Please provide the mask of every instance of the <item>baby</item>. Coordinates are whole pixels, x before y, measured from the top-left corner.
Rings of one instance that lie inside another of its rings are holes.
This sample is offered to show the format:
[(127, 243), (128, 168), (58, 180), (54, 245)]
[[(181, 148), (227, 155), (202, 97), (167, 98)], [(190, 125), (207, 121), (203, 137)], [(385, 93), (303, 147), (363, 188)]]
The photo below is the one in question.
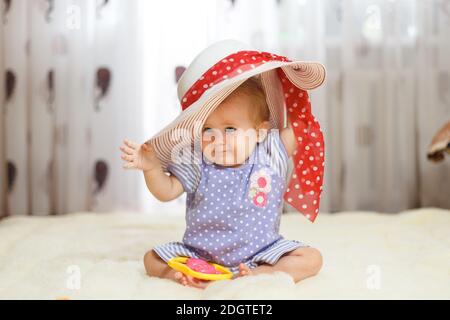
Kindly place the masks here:
[(184, 285), (202, 288), (208, 285), (208, 281), (199, 280), (171, 269), (166, 262), (174, 257), (181, 256), (199, 258), (226, 266), (238, 277), (280, 271), (288, 273), (296, 282), (317, 274), (322, 265), (322, 256), (318, 250), (295, 240), (287, 240), (278, 234), (286, 182), (288, 161), (297, 146), (295, 137), (290, 124), (280, 131), (270, 128), (270, 114), (259, 78), (255, 76), (244, 82), (213, 111), (202, 126), (201, 160), (196, 163), (168, 163), (169, 176), (164, 172), (153, 148), (148, 144), (141, 145), (125, 140), (122, 148), (122, 159), (126, 161), (124, 167), (142, 170), (149, 190), (159, 201), (170, 201), (180, 196), (183, 192), (187, 192), (186, 230), (182, 242), (173, 242), (157, 246), (144, 255), (144, 264), (148, 275), (175, 280)]

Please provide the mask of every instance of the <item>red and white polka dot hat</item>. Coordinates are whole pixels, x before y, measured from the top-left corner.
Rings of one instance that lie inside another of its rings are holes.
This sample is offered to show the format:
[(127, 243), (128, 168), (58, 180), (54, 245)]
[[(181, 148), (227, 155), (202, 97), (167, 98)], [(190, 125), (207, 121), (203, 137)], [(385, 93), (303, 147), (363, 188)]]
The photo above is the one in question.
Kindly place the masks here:
[(292, 61), (285, 57), (271, 53), (258, 51), (239, 41), (229, 39), (214, 43), (202, 51), (191, 63), (178, 81), (178, 96), (182, 109), (181, 114), (171, 123), (147, 141), (153, 145), (165, 171), (175, 151), (182, 146), (192, 146), (194, 141), (199, 141), (203, 124), (209, 115), (229, 94), (250, 77), (260, 75), (271, 116), (271, 127), (281, 129), (285, 127), (284, 122), (286, 113), (291, 122), (298, 144), (293, 156), (294, 170), (283, 199), (313, 222), (319, 211), (320, 196), (322, 189), (324, 166), (324, 141), (322, 131), (316, 118), (312, 115), (310, 102), (307, 91), (318, 87), (324, 82), (326, 71), (322, 64), (315, 62)]

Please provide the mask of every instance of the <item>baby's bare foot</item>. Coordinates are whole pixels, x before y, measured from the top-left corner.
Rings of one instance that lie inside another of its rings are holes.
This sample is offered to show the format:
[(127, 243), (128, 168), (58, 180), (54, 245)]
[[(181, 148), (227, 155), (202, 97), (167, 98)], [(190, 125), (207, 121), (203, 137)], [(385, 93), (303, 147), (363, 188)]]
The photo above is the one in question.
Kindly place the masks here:
[(249, 267), (245, 264), (244, 263), (240, 263), (239, 266), (239, 272), (237, 276), (238, 277), (246, 276), (250, 275), (254, 274), (253, 273)]
[(184, 286), (189, 286), (198, 288), (203, 289), (207, 287), (210, 282), (210, 281), (203, 280), (197, 279), (191, 276), (185, 275), (184, 274), (180, 272), (176, 272), (174, 276), (177, 281)]

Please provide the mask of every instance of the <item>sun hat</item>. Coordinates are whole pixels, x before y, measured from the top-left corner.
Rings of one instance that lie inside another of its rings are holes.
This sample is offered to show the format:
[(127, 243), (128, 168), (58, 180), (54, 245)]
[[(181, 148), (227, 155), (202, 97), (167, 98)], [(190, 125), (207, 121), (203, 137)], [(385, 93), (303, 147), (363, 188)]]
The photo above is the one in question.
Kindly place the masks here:
[(272, 129), (284, 129), (286, 116), (291, 123), (297, 142), (297, 147), (293, 154), (294, 169), (283, 198), (313, 223), (319, 211), (320, 196), (322, 189), (324, 166), (324, 141), (322, 131), (317, 120), (312, 114), (309, 96), (307, 91), (318, 87), (324, 82), (326, 73), (325, 67), (319, 62), (292, 61), (284, 56), (257, 50), (242, 42), (232, 39), (227, 39), (212, 44), (197, 55), (179, 79), (177, 91), (182, 110), (179, 116), (152, 137), (146, 142), (153, 146), (165, 172), (176, 151), (186, 146), (191, 146), (201, 138), (201, 128), (208, 117), (225, 98), (250, 77), (259, 76), (263, 87), (270, 112), (270, 125)]

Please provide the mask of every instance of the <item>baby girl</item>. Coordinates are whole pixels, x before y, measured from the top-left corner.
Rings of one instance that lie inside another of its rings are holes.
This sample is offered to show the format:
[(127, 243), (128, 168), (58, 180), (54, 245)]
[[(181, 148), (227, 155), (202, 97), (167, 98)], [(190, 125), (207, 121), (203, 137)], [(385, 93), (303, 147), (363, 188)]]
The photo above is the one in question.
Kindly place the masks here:
[(148, 144), (141, 145), (125, 140), (122, 148), (122, 159), (126, 161), (124, 167), (142, 170), (149, 190), (160, 201), (170, 201), (180, 196), (183, 192), (187, 192), (186, 228), (182, 242), (173, 242), (155, 247), (144, 255), (145, 269), (150, 276), (172, 279), (185, 285), (204, 288), (209, 282), (192, 278), (170, 268), (166, 262), (174, 257), (181, 256), (199, 258), (226, 266), (238, 277), (281, 271), (290, 274), (295, 282), (316, 275), (322, 266), (322, 258), (319, 251), (298, 241), (284, 239), (279, 233), (279, 228), (287, 176), (288, 161), (297, 145), (291, 125), (281, 130), (270, 129), (269, 110), (259, 77), (255, 76), (248, 79), (235, 90), (212, 112), (203, 125), (201, 143), (201, 160), (197, 163), (171, 162), (168, 166), (169, 176), (164, 172), (153, 148)]

